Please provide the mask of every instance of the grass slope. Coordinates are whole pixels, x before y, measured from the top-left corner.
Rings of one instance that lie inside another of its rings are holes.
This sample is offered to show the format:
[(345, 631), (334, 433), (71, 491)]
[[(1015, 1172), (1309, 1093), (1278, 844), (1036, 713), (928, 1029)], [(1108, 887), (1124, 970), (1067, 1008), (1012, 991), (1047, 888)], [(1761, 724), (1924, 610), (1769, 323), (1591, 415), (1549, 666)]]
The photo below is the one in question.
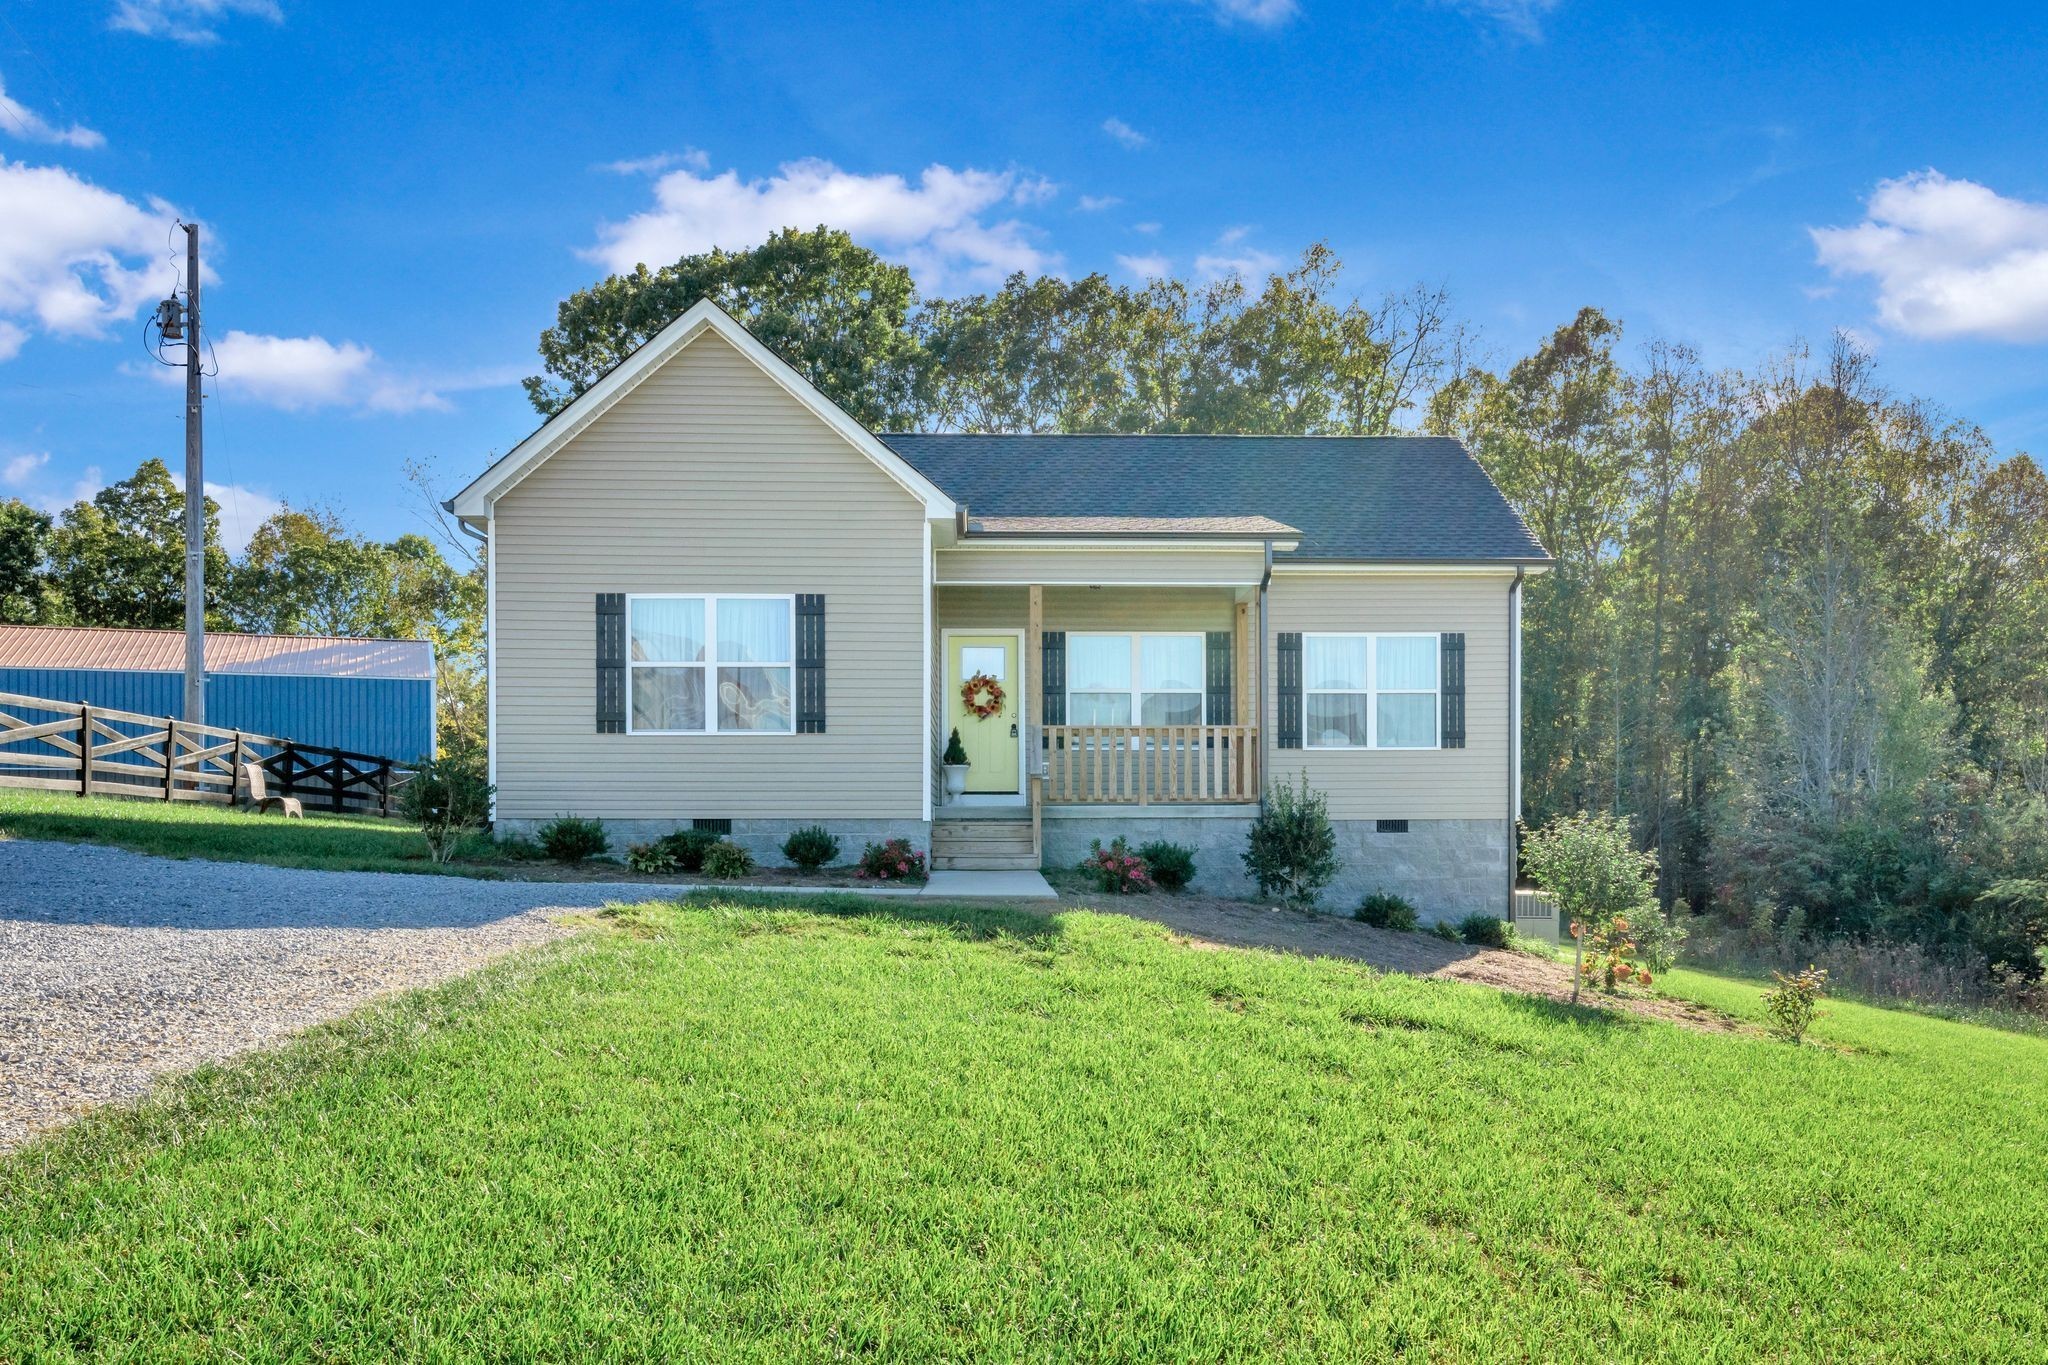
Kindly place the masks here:
[[(117, 797), (83, 798), (55, 793), (0, 788), (0, 836), (103, 844), (166, 857), (255, 862), (280, 866), (328, 870), (436, 872), (489, 877), (492, 872), (474, 867), (436, 867), (417, 825), (400, 820), (354, 815), (312, 814), (296, 820), (208, 803), (152, 801)], [(473, 840), (475, 852), (489, 853), (488, 840)]]
[[(627, 912), (601, 932), (321, 1030), (280, 1052), (188, 1077), (139, 1110), (104, 1113), (0, 1165), (0, 1360), (76, 1352), (109, 1358), (360, 1358), (1071, 1359), (2038, 1359), (2048, 1328), (2046, 1042), (1914, 1016), (1836, 1005), (1805, 1048), (1586, 1014), (1488, 990), (1261, 952), (1193, 950), (1130, 918), (1080, 913), (1042, 918), (837, 899), (806, 909), (715, 901)], [(1737, 1012), (1755, 1011), (1750, 988), (1689, 976), (1680, 985)]]

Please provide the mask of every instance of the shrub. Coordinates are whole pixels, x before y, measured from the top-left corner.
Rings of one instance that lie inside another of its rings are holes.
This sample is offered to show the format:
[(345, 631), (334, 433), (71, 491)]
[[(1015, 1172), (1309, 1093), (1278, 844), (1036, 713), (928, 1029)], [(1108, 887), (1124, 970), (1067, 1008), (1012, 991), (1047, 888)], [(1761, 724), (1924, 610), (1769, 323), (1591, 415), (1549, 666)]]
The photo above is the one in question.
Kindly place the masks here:
[(645, 874), (663, 875), (673, 873), (678, 865), (674, 851), (663, 841), (657, 840), (652, 842), (628, 846), (624, 861), (631, 870)]
[(546, 855), (529, 835), (508, 835), (493, 839), (493, 849), (498, 857), (509, 861), (522, 862), (532, 862), (545, 861)]
[(1513, 930), (1509, 922), (1497, 915), (1477, 911), (1462, 918), (1457, 925), (1458, 934), (1464, 943), (1474, 946), (1504, 949), (1511, 946)]
[(2039, 981), (2044, 975), (2043, 950), (2048, 947), (2048, 878), (2009, 878), (1995, 882), (1976, 898), (1968, 918), (1971, 945), (1984, 956), (1994, 982)]
[[(1560, 921), (1572, 923), (1576, 944), (1574, 995), (1576, 1001), (1580, 979), (1598, 974), (1613, 980), (1638, 943), (1628, 925), (1649, 924), (1657, 912), (1652, 890), (1658, 864), (1654, 854), (1636, 851), (1627, 821), (1620, 816), (1578, 814), (1525, 833), (1523, 861), (1533, 878), (1556, 899)], [(1585, 953), (1590, 941), (1582, 929), (1590, 927), (1601, 937), (1599, 952), (1614, 961), (1592, 973), (1587, 970)], [(1614, 921), (1622, 921), (1621, 938), (1606, 941)], [(1623, 940), (1630, 944), (1628, 953), (1616, 958), (1612, 947)], [(1660, 936), (1660, 945), (1675, 948), (1676, 932)]]
[(662, 837), (656, 842), (673, 855), (677, 869), (690, 873), (702, 872), (704, 860), (709, 849), (721, 842), (722, 836), (712, 831), (692, 828), (673, 832)]
[(570, 865), (579, 864), (589, 858), (601, 855), (609, 849), (609, 839), (601, 820), (562, 815), (547, 824), (537, 832), (537, 842), (551, 860)]
[(1797, 1045), (1817, 1015), (1819, 1002), (1826, 994), (1827, 971), (1809, 965), (1805, 970), (1791, 974), (1774, 972), (1775, 987), (1764, 992), (1762, 998), (1770, 1031), (1776, 1036)]
[(1335, 838), (1324, 795), (1309, 788), (1305, 772), (1301, 775), (1299, 790), (1283, 784), (1269, 789), (1266, 805), (1254, 823), (1242, 859), (1248, 874), (1257, 882), (1262, 895), (1277, 895), (1289, 903), (1305, 907), (1314, 906), (1322, 890), (1336, 874)]
[(1410, 902), (1398, 894), (1376, 889), (1366, 896), (1353, 914), (1354, 919), (1380, 929), (1402, 932), (1414, 931), (1418, 923), (1418, 912)]
[(705, 851), (702, 861), (702, 873), (709, 877), (722, 880), (749, 876), (755, 871), (755, 861), (744, 847), (725, 839), (719, 839)]
[(808, 872), (814, 871), (832, 862), (840, 853), (840, 844), (837, 838), (823, 827), (814, 825), (796, 830), (783, 843), (781, 851), (790, 863)]
[(1180, 891), (1193, 880), (1196, 872), (1194, 851), (1188, 847), (1165, 841), (1153, 841), (1140, 846), (1137, 854), (1144, 862), (1154, 883), (1159, 887), (1168, 891)]
[(420, 825), (433, 863), (447, 863), (466, 835), (483, 827), (488, 819), (493, 789), (476, 763), (452, 758), (420, 760), (412, 777), (399, 791), (399, 805), (402, 816)]
[(864, 848), (856, 873), (858, 877), (881, 881), (924, 881), (927, 877), (926, 855), (913, 848), (907, 839), (897, 838), (881, 844), (870, 842)]
[(1445, 921), (1437, 921), (1430, 927), (1430, 932), (1444, 941), (1456, 943), (1461, 941), (1457, 928)]
[(943, 764), (955, 766), (967, 765), (969, 761), (957, 727), (951, 731), (943, 756)]
[(1575, 920), (1569, 925), (1569, 933), (1577, 946), (1574, 996), (1576, 1000), (1580, 980), (1595, 981), (1606, 993), (1613, 994), (1619, 985), (1633, 983), (1648, 987), (1655, 980), (1650, 968), (1635, 961), (1639, 946), (1632, 923), (1627, 916), (1617, 915), (1591, 923)]
[(1107, 894), (1126, 894), (1151, 890), (1153, 883), (1143, 858), (1129, 849), (1124, 838), (1118, 836), (1107, 849), (1099, 839), (1091, 840), (1091, 853), (1079, 865), (1080, 870), (1091, 877), (1098, 889)]

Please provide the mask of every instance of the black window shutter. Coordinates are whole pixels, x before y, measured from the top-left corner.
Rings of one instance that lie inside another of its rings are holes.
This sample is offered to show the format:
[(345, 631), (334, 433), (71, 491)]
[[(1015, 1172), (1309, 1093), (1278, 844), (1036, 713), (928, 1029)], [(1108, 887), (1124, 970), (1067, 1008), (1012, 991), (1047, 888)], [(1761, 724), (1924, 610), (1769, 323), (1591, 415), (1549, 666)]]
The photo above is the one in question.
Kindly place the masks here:
[(1302, 749), (1302, 635), (1298, 632), (1280, 632), (1276, 638), (1277, 696), (1277, 719), (1274, 743), (1276, 749)]
[(595, 726), (597, 733), (623, 733), (626, 729), (626, 644), (625, 595), (621, 593), (598, 593), (595, 599), (595, 664), (596, 686)]
[(1206, 722), (1215, 725), (1234, 724), (1232, 632), (1226, 631), (1211, 631), (1206, 634), (1207, 700)]
[(1065, 631), (1042, 631), (1042, 709), (1042, 723), (1046, 725), (1065, 725), (1067, 716), (1066, 681), (1066, 636)]
[(799, 733), (824, 733), (826, 729), (826, 676), (825, 596), (821, 594), (798, 594), (795, 599), (796, 651), (795, 661), (796, 703), (795, 729)]
[(1465, 638), (1464, 633), (1445, 633), (1440, 636), (1441, 734), (1441, 746), (1445, 748), (1464, 748), (1466, 743)]

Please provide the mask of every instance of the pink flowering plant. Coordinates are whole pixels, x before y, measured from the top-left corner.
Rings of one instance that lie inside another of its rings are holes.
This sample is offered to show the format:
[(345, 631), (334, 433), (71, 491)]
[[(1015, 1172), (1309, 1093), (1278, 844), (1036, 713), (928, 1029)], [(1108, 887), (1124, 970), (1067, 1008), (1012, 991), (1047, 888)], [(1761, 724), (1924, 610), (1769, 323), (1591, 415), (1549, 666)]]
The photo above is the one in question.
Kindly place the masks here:
[(866, 845), (855, 871), (857, 878), (880, 881), (926, 881), (928, 873), (925, 853), (913, 848), (907, 839), (897, 838), (880, 844), (871, 842)]
[(1129, 849), (1124, 838), (1118, 836), (1106, 849), (1099, 840), (1091, 840), (1091, 853), (1080, 865), (1080, 870), (1091, 877), (1101, 891), (1108, 894), (1127, 894), (1152, 890), (1154, 885), (1151, 873), (1143, 857)]

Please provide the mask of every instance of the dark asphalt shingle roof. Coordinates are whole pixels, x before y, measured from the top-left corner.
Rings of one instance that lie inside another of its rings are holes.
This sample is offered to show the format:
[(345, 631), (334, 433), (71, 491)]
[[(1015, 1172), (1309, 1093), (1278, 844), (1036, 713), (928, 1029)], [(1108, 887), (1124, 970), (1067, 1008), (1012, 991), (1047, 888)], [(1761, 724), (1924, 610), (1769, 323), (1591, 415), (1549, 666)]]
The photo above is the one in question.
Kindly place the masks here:
[(888, 433), (879, 438), (976, 517), (1269, 517), (1301, 530), (1299, 549), (1283, 558), (1349, 560), (1540, 561), (1550, 557), (1461, 442), (1443, 437), (1312, 437), (908, 434)]

